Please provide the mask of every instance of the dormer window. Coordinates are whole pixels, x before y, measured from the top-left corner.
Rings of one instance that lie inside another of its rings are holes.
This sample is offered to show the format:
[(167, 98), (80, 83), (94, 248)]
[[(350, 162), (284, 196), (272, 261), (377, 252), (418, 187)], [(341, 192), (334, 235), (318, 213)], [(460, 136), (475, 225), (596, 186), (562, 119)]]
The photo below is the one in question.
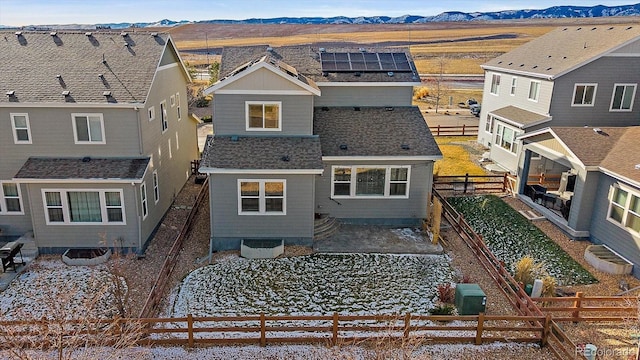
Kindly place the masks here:
[(246, 131), (281, 131), (281, 126), (282, 106), (281, 102), (248, 101), (245, 103), (246, 107)]

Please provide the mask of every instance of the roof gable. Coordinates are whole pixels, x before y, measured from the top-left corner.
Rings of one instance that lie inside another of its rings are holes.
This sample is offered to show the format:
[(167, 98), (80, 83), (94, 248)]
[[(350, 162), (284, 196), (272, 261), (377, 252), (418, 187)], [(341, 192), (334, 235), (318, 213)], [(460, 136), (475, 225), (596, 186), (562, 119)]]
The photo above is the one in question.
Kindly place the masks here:
[[(0, 96), (0, 104), (5, 103), (139, 103), (144, 102), (165, 49), (170, 41), (166, 34), (142, 32), (131, 33), (99, 32), (24, 32), (5, 32), (1, 34), (6, 40), (0, 42), (0, 85), (3, 96)], [(13, 96), (3, 95), (13, 90)]]
[(627, 46), (640, 40), (640, 26), (618, 25), (613, 26), (607, 25), (563, 27), (554, 30), (486, 63), (481, 66), (486, 70), (494, 70), (552, 79), (563, 75), (587, 64), (605, 55)]

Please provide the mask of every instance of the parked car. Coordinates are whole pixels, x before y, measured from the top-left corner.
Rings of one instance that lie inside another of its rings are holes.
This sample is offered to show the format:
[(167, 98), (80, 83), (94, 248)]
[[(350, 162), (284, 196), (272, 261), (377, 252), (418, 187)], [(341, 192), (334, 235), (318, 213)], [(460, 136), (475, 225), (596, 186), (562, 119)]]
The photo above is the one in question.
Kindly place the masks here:
[(469, 106), (470, 110), (470, 113), (475, 116), (478, 117), (480, 116), (481, 106), (481, 105), (477, 103)]

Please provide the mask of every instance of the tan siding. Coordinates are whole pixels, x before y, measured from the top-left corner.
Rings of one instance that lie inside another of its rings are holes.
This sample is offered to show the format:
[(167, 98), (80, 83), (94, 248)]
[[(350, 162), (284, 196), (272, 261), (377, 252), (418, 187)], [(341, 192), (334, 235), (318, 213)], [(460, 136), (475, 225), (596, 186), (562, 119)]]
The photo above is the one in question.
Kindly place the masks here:
[[(257, 91), (266, 90), (307, 91), (290, 80), (286, 79), (270, 70), (262, 68), (229, 84), (222, 89), (225, 90), (248, 90)], [(291, 79), (298, 82), (294, 78)]]

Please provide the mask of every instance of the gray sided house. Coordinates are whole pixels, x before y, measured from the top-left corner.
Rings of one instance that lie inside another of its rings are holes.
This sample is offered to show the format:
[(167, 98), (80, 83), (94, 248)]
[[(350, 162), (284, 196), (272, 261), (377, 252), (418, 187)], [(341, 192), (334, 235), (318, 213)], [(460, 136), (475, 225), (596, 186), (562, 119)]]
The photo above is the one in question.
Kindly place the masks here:
[(558, 28), (482, 65), (485, 72), (485, 79), (478, 141), (490, 149), (490, 158), (509, 172), (516, 173), (522, 149), (516, 137), (547, 127), (596, 126), (632, 126), (640, 124), (640, 107), (635, 106), (637, 85), (640, 80), (640, 25), (596, 25)]
[[(578, 239), (590, 239), (593, 243), (605, 245), (634, 264), (633, 272), (636, 277), (640, 276), (640, 145), (637, 140), (640, 136), (640, 127), (551, 127), (532, 132), (521, 137), (523, 153), (518, 173), (519, 179), (526, 179), (531, 171), (538, 171), (534, 167), (541, 163), (548, 175), (559, 175), (560, 183), (552, 186), (533, 184), (519, 180), (519, 192), (522, 200), (535, 208), (571, 236)], [(534, 154), (541, 158), (537, 160), (531, 160)]]
[(256, 46), (224, 49), (221, 67), (222, 79), (204, 92), (214, 94), (213, 106), (215, 135), (208, 139), (202, 159), (200, 171), (208, 174), (210, 182), (212, 250), (237, 249), (245, 239), (277, 239), (289, 244), (312, 245), (317, 219), (336, 218), (342, 222), (401, 226), (418, 224), (428, 216), (427, 207), (432, 182), (433, 162), (442, 156), (419, 110), (411, 105), (413, 86), (419, 83), (414, 64), (404, 52), (375, 49), (320, 49), (307, 46), (281, 47)]
[(122, 248), (126, 251), (141, 251), (190, 174), (190, 161), (197, 159), (196, 122), (187, 115), (186, 85), (190, 78), (170, 37), (165, 34), (142, 32), (51, 32), (19, 31), (2, 33), (3, 40), (0, 44), (0, 185), (0, 239), (8, 241), (32, 231), (40, 252), (60, 252), (66, 249), (104, 246)]

